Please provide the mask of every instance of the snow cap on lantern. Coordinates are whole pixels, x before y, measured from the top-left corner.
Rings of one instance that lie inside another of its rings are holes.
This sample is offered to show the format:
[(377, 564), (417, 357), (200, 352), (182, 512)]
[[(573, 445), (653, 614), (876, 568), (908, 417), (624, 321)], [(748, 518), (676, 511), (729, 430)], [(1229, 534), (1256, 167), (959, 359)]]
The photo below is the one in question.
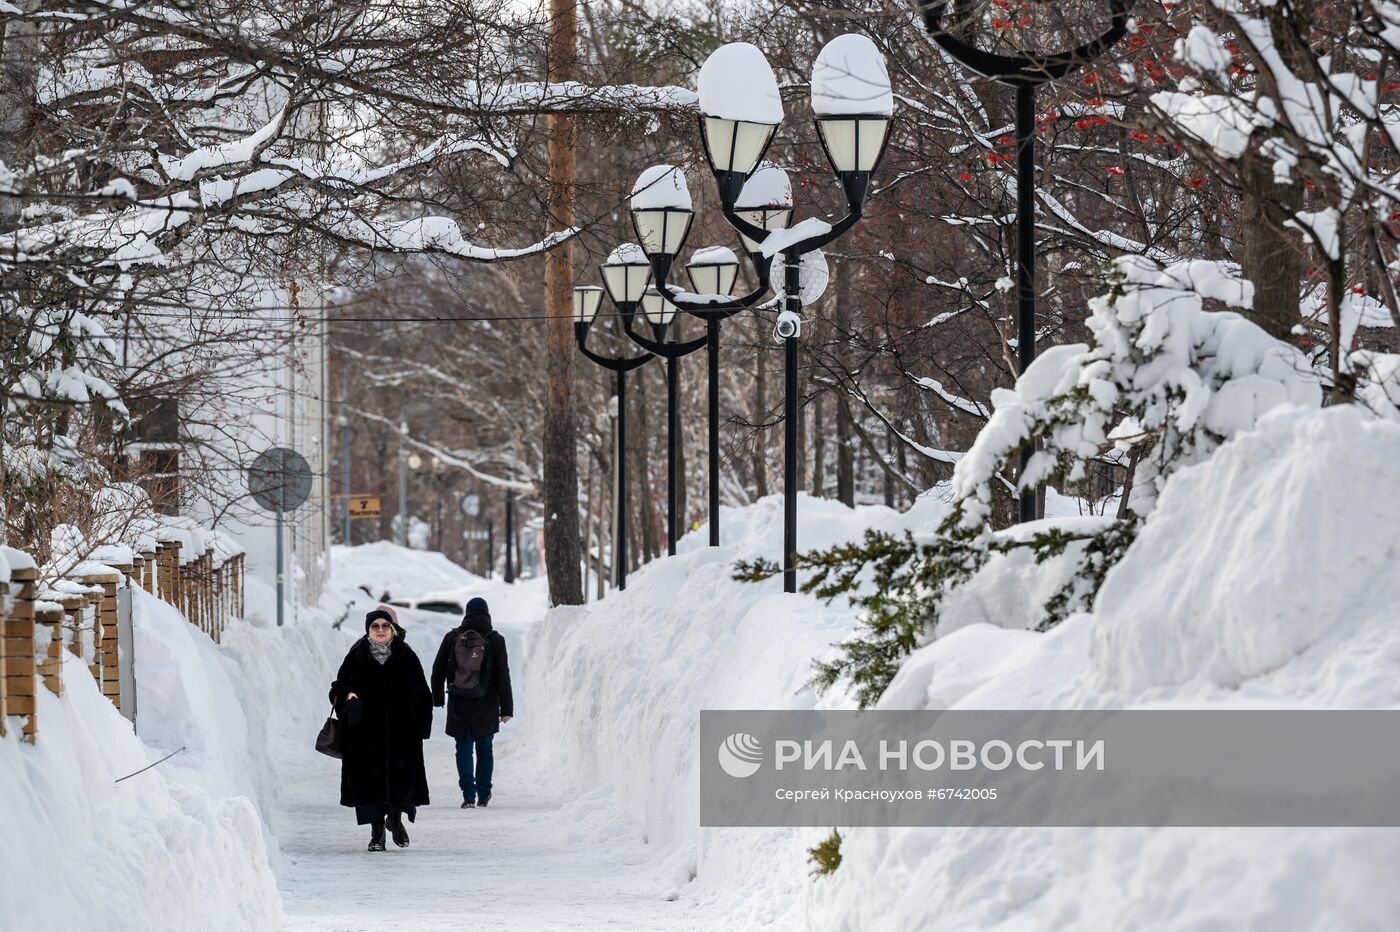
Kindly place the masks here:
[(645, 253), (637, 243), (621, 243), (611, 251), (606, 261), (610, 265), (635, 264), (647, 264), (647, 259)]
[(704, 114), (725, 119), (775, 125), (782, 122), (784, 114), (777, 82), (770, 65), (761, 50), (747, 41), (724, 44), (710, 54), (700, 69), (697, 81), (700, 109)]
[(633, 187), (630, 202), (634, 225), (643, 250), (649, 257), (655, 255), (674, 256), (683, 246), (692, 218), (692, 203), (684, 175), (677, 167), (662, 164), (651, 166), (642, 172)]
[(819, 116), (856, 115), (874, 115), (893, 116), (894, 102), (888, 71), (884, 57), (869, 37), (859, 34), (847, 34), (835, 38), (825, 45), (814, 61), (811, 86), (813, 111)]
[(745, 183), (737, 205), (740, 209), (750, 209), (760, 207), (779, 209), (793, 207), (792, 187), (789, 177), (784, 169), (770, 162), (763, 162)]

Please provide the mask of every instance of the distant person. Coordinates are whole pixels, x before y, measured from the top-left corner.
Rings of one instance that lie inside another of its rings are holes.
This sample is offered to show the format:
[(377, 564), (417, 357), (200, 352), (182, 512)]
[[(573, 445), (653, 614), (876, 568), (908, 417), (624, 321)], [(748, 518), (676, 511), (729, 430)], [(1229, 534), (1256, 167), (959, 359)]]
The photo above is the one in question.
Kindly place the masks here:
[(342, 723), (341, 748), (342, 755), (341, 806), (354, 807), (358, 824), (372, 826), (368, 851), (384, 851), (386, 823), (397, 846), (406, 847), (411, 843), (402, 818), (415, 821), (416, 807), (430, 804), (423, 754), (423, 741), (432, 735), (432, 700), (420, 659), (407, 643), (393, 607), (381, 604), (365, 616), (366, 635), (349, 650), (329, 691)]
[(443, 707), (445, 687), (447, 699), (446, 733), (456, 740), (456, 758), (463, 809), (487, 806), (492, 796), (493, 740), (501, 725), (513, 717), (513, 700), (505, 638), (493, 629), (487, 601), (478, 597), (468, 601), (462, 623), (444, 638), (434, 662), (431, 681), (434, 706)]

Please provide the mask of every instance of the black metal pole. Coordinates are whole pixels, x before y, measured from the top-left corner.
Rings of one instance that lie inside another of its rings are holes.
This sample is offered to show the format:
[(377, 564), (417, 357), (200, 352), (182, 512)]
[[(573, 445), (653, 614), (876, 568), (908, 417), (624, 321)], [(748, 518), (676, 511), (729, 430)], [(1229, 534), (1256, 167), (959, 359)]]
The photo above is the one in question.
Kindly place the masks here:
[(707, 321), (708, 393), (709, 491), (709, 546), (716, 547), (720, 546), (719, 525), (720, 493), (719, 474), (719, 354), (720, 320), (712, 316)]
[(615, 564), (615, 586), (620, 592), (626, 588), (627, 565), (627, 521), (626, 428), (626, 370), (617, 370), (616, 391), (618, 412), (616, 460), (615, 464), (617, 488), (615, 499), (616, 518), (615, 523), (617, 530), (614, 546)]
[(494, 519), (488, 519), (486, 544), (487, 556), (485, 563), (485, 578), (490, 579), (493, 577), (494, 565)]
[[(1024, 374), (1036, 357), (1036, 317), (1034, 195), (1035, 85), (1029, 82), (1016, 84), (1015, 117), (1015, 140), (1017, 155), (1017, 357), (1019, 373)], [(1021, 489), (1019, 501), (1019, 522), (1027, 522), (1037, 519), (1037, 489), (1033, 487)], [(1018, 476), (1024, 477), (1033, 451), (1028, 447), (1021, 452)]]
[[(1017, 362), (1019, 373), (1024, 373), (1035, 357), (1035, 268), (1034, 191), (1035, 87), (1039, 84), (1056, 81), (1103, 54), (1126, 35), (1130, 20), (1127, 12), (1132, 0), (1107, 0), (1112, 24), (1103, 34), (1070, 50), (1033, 55), (1008, 56), (984, 51), (948, 32), (941, 23), (949, 5), (948, 0), (929, 0), (920, 4), (928, 33), (945, 53), (978, 73), (1015, 88), (1015, 141), (1017, 149)], [(1021, 523), (1037, 518), (1038, 489), (1033, 488), (1020, 491), (1018, 512)], [(1022, 450), (1017, 478), (1024, 477), (1033, 450)]]
[[(784, 456), (784, 540), (783, 569), (784, 591), (790, 593), (797, 592), (797, 577), (795, 563), (797, 544), (797, 519), (798, 471), (798, 337), (794, 335), (784, 338), (785, 371), (784, 427), (785, 431)], [(800, 276), (800, 255), (785, 255), (785, 310), (799, 315), (801, 311)]]
[(679, 535), (679, 516), (677, 512), (678, 493), (677, 446), (679, 439), (678, 406), (678, 367), (676, 358), (668, 357), (666, 361), (667, 405), (667, 498), (668, 502), (667, 523), (668, 555), (676, 555), (676, 542)]
[(506, 583), (510, 584), (515, 582), (515, 570), (513, 562), (512, 540), (514, 536), (514, 505), (515, 495), (514, 490), (507, 490), (505, 510), (505, 563), (504, 578)]
[(351, 429), (348, 422), (342, 424), (340, 428), (342, 447), (342, 485), (341, 492), (344, 497), (342, 504), (342, 543), (348, 546), (352, 544), (351, 533), (350, 503), (352, 477), (351, 470)]

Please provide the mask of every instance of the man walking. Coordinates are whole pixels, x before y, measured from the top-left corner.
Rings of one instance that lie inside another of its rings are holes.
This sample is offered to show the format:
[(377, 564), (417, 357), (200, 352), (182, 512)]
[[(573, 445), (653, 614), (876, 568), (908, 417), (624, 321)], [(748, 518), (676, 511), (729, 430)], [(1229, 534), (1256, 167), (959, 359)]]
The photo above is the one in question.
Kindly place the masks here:
[(493, 629), (487, 601), (478, 597), (468, 601), (462, 623), (444, 638), (433, 665), (431, 683), (434, 705), (442, 708), (447, 697), (446, 733), (456, 740), (456, 760), (464, 809), (487, 806), (492, 795), (493, 739), (501, 724), (509, 722), (513, 714), (513, 702), (505, 638)]

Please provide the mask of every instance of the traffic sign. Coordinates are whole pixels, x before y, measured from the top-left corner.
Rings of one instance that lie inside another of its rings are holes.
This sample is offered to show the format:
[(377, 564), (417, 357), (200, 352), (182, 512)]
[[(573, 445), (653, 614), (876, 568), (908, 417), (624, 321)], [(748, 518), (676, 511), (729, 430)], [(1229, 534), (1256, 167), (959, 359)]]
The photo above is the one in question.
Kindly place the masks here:
[(349, 501), (349, 515), (352, 519), (359, 518), (379, 518), (381, 514), (381, 503), (379, 497), (351, 497)]
[(289, 448), (273, 447), (259, 455), (248, 469), (248, 488), (257, 504), (270, 511), (279, 512), (294, 511), (307, 501), (312, 490), (313, 478), (311, 469), (305, 458)]
[(281, 627), (284, 622), (284, 566), (283, 517), (285, 512), (294, 511), (307, 501), (312, 490), (313, 478), (310, 466), (304, 457), (289, 448), (273, 447), (261, 453), (248, 468), (247, 478), (249, 491), (260, 506), (275, 513), (276, 605), (277, 626)]
[(474, 518), (480, 515), (480, 499), (479, 495), (472, 493), (467, 493), (462, 496), (459, 503), (460, 511), (464, 516)]

